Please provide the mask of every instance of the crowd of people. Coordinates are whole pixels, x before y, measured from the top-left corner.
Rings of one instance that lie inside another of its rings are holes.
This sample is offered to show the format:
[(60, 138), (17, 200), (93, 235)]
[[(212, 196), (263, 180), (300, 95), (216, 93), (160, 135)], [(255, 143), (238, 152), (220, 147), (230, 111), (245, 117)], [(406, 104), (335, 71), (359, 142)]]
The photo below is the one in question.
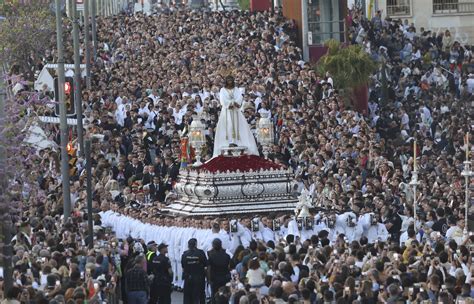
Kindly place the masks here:
[[(370, 21), (354, 8), (347, 19), (351, 44), (360, 44), (374, 60), (383, 63), (371, 80), (367, 117), (353, 111), (330, 74), (318, 75), (312, 65), (303, 61), (301, 51), (296, 44), (296, 25), (279, 13), (234, 11), (208, 12), (169, 7), (151, 15), (127, 14), (98, 19), (98, 56), (92, 71), (92, 89), (82, 91), (86, 133), (92, 140), (94, 236), (87, 234), (85, 159), (70, 157), (72, 218), (62, 221), (63, 206), (58, 151), (43, 149), (32, 161), (34, 183), (23, 185), (23, 216), (17, 224), (13, 255), (15, 287), (4, 292), (5, 303), (91, 303), (124, 301), (128, 303), (171, 303), (171, 291), (183, 291), (183, 303), (241, 303), (472, 303), (474, 287), (471, 249), (474, 237), (462, 231), (471, 224), (465, 222), (463, 162), (471, 152), (463, 136), (472, 128), (474, 65), (471, 47), (454, 40), (448, 32), (440, 34), (376, 14)], [(244, 96), (243, 113), (253, 129), (261, 116), (271, 115), (277, 137), (268, 158), (294, 171), (298, 191), (311, 198), (311, 218), (302, 222), (289, 213), (264, 214), (259, 217), (179, 217), (161, 211), (173, 198), (173, 183), (177, 180), (180, 167), (180, 138), (197, 114), (206, 124), (207, 147), (202, 158), (210, 160), (219, 110), (219, 90), (230, 73)], [(415, 140), (418, 176), (417, 213), (413, 207), (414, 195), (409, 184), (413, 172)], [(57, 125), (43, 126), (52, 139), (58, 140)], [(54, 46), (43, 62), (55, 61)], [(72, 44), (66, 46), (66, 57), (72, 60)], [(36, 111), (48, 115), (53, 109), (46, 106)]]

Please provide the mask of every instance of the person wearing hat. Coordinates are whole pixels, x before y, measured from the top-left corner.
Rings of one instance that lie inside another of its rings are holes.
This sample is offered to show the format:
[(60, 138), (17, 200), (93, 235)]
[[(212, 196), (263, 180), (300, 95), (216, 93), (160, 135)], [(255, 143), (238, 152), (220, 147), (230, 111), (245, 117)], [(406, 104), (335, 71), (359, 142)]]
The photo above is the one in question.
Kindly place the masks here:
[(168, 245), (161, 243), (158, 247), (158, 255), (155, 254), (149, 262), (148, 273), (154, 276), (151, 284), (150, 300), (149, 303), (171, 304), (171, 298), (173, 274), (171, 263), (170, 259), (166, 256), (168, 252)]
[(183, 303), (186, 304), (196, 303), (205, 304), (205, 286), (206, 270), (208, 265), (208, 261), (204, 251), (197, 248), (197, 241), (195, 238), (191, 238), (188, 242), (188, 250), (183, 253), (181, 260), (183, 270), (184, 286), (183, 290), (184, 294)]
[(146, 259), (148, 263), (148, 266), (151, 266), (149, 265), (152, 260), (156, 255), (157, 248), (156, 244), (157, 245), (155, 241), (151, 241), (147, 243), (147, 248)]

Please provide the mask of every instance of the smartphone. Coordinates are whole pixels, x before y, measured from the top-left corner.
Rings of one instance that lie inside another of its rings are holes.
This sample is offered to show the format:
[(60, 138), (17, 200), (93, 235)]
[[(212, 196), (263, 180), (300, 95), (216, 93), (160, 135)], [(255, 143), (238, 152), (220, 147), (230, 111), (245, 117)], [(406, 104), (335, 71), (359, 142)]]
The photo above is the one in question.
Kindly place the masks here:
[(273, 230), (276, 231), (280, 231), (281, 228), (280, 221), (279, 219), (275, 219), (274, 221), (273, 219)]
[(308, 230), (313, 230), (313, 227), (314, 221), (312, 217), (309, 217), (305, 219), (305, 229)]
[(60, 286), (60, 281), (58, 280), (56, 280), (56, 286)]
[(297, 224), (298, 230), (302, 230), (303, 228), (303, 219), (299, 218), (297, 220)]
[(238, 230), (237, 226), (237, 222), (235, 221), (231, 223), (230, 228), (230, 229), (232, 233), (236, 233)]
[(252, 232), (258, 232), (259, 230), (259, 222), (258, 218), (254, 218), (253, 220), (252, 218), (251, 224), (251, 228)]

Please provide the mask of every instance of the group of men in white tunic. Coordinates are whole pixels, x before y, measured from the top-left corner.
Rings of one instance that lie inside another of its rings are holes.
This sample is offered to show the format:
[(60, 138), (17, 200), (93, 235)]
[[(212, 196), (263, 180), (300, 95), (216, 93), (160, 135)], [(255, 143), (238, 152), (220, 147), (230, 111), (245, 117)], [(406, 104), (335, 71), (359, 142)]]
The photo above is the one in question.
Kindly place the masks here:
[(220, 223), (215, 220), (208, 229), (191, 227), (161, 226), (151, 224), (111, 211), (100, 212), (103, 227), (111, 227), (118, 239), (125, 239), (131, 237), (136, 240), (142, 240), (146, 243), (152, 241), (168, 245), (168, 255), (172, 265), (174, 276), (173, 285), (183, 287), (181, 263), (180, 259), (187, 247), (188, 240), (195, 237), (198, 242), (198, 247), (206, 252), (212, 249), (212, 241), (217, 238), (221, 240), (223, 248), (232, 256), (238, 246), (248, 247), (252, 240), (262, 241), (266, 243), (271, 242), (277, 244), (289, 235), (294, 235), (295, 239), (302, 242), (323, 231), (327, 231), (329, 244), (333, 244), (340, 235), (344, 235), (347, 242), (357, 241), (364, 237), (372, 244), (378, 241), (385, 242), (390, 237), (384, 224), (379, 221), (377, 216), (372, 213), (365, 214), (358, 217), (352, 212), (347, 212), (340, 214), (325, 215), (321, 213), (304, 220), (288, 215), (276, 220), (265, 217), (252, 219), (247, 217), (237, 220), (224, 221)]

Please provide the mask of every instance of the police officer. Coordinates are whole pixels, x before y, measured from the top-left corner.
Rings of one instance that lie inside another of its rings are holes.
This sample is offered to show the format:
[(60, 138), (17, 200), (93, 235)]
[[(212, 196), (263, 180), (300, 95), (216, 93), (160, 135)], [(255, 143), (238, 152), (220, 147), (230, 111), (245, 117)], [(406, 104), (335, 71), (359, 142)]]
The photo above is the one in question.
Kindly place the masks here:
[(230, 267), (231, 259), (230, 257), (222, 247), (222, 242), (220, 238), (215, 238), (212, 242), (212, 250), (208, 251), (209, 263), (208, 271), (209, 273), (209, 280), (211, 287), (211, 303), (215, 303), (215, 295), (219, 288), (225, 286), (231, 279)]
[(150, 264), (153, 259), (156, 255), (157, 245), (155, 241), (151, 241), (147, 243), (147, 251), (145, 257), (146, 257), (147, 265), (148, 266), (147, 269), (151, 266)]
[(191, 238), (188, 242), (188, 250), (183, 253), (181, 260), (183, 270), (184, 286), (183, 293), (184, 291), (184, 304), (205, 304), (205, 288), (206, 270), (208, 262), (204, 251), (197, 248), (197, 241), (195, 238)]
[(150, 266), (149, 271), (153, 276), (153, 280), (151, 286), (150, 299), (149, 304), (154, 304), (158, 301), (159, 304), (171, 304), (171, 300), (172, 284), (173, 274), (170, 259), (166, 256), (168, 252), (168, 245), (161, 243), (158, 247), (158, 255), (154, 255), (151, 261), (149, 262)]

